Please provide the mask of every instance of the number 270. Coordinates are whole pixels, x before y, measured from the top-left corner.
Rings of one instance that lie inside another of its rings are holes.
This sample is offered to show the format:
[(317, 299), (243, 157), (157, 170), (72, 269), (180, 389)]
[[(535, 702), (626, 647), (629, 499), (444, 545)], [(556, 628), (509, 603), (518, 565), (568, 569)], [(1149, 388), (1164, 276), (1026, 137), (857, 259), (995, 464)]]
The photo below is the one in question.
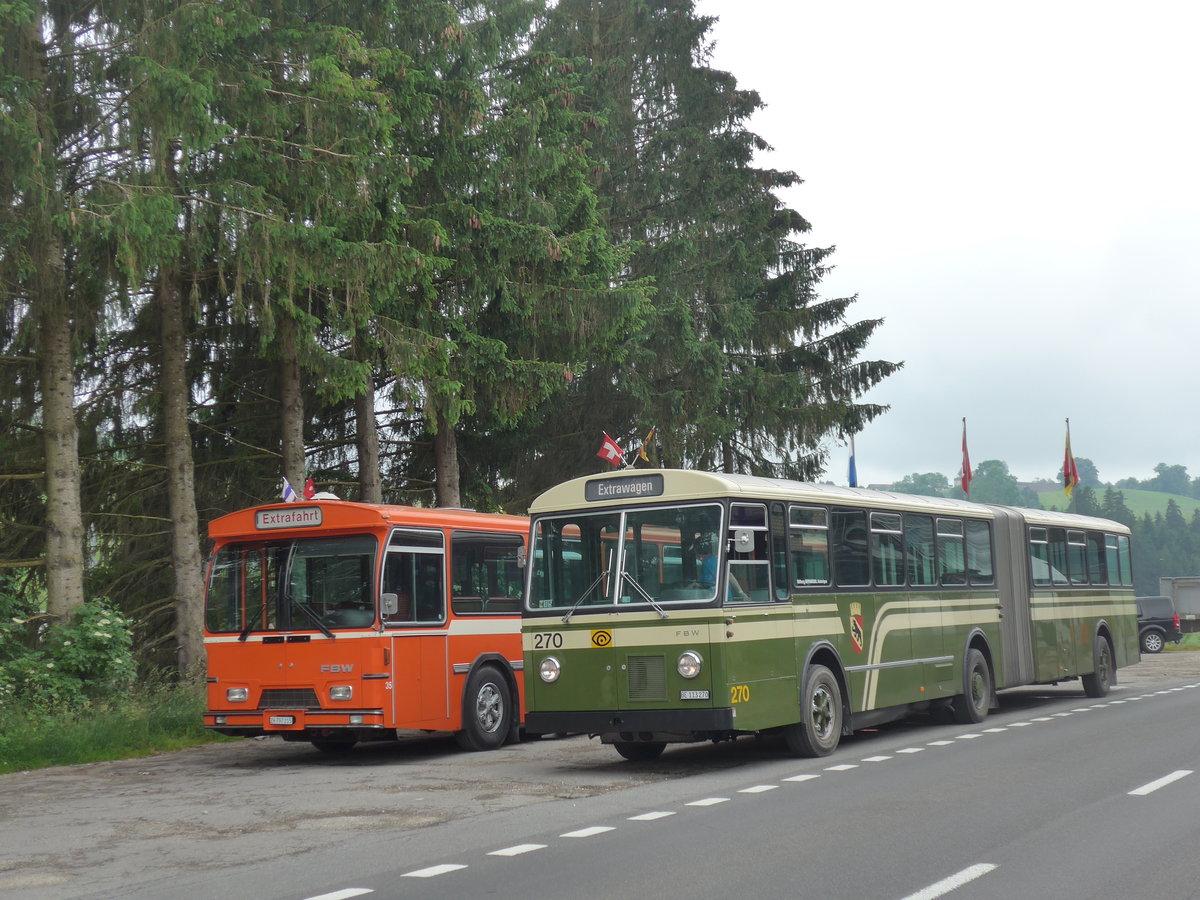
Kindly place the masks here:
[(743, 684), (736, 684), (731, 686), (731, 703), (735, 704), (740, 703), (749, 702), (750, 698), (750, 689), (749, 685)]

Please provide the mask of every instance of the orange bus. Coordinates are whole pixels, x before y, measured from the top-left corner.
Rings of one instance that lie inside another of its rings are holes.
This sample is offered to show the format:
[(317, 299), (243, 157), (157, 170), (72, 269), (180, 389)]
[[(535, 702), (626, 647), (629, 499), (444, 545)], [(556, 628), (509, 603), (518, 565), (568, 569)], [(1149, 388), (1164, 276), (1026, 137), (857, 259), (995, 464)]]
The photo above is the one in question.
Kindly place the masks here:
[(520, 608), (528, 529), (528, 519), (449, 509), (424, 509), (320, 499), (254, 507), (216, 518), (208, 528), (215, 545), (208, 565), (204, 638), (207, 655), (207, 727), (222, 734), (245, 736), (277, 734), (290, 741), (306, 741), (325, 752), (344, 751), (360, 741), (395, 739), (400, 730), (452, 731), (464, 749), (492, 750), (515, 736), (522, 720), (523, 696)]

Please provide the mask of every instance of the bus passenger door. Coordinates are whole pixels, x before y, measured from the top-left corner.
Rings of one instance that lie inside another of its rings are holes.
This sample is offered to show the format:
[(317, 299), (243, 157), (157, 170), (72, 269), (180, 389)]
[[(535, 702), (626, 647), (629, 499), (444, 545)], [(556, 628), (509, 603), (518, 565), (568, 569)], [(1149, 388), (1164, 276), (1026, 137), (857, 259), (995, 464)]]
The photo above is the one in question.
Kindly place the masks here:
[(384, 564), (382, 592), (396, 597), (387, 604), (396, 608), (385, 613), (384, 623), (391, 637), (391, 646), (394, 720), (396, 728), (449, 728), (450, 710), (446, 616), (445, 550), (441, 532), (398, 531), (391, 536)]

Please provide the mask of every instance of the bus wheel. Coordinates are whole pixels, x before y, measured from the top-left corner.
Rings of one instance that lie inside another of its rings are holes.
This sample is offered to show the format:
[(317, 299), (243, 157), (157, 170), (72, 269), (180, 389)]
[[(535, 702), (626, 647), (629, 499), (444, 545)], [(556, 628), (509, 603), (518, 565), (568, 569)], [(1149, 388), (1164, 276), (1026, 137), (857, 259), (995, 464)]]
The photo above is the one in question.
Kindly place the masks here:
[(327, 754), (338, 754), (345, 753), (352, 749), (357, 743), (357, 739), (337, 739), (333, 740), (313, 740), (311, 743), (317, 750)]
[(953, 707), (956, 721), (961, 724), (972, 724), (982, 722), (988, 714), (992, 691), (991, 673), (984, 655), (978, 649), (972, 648), (967, 651), (964, 663), (963, 693), (953, 698)]
[(503, 677), (493, 666), (481, 666), (470, 676), (464, 698), (463, 729), (455, 734), (455, 738), (460, 747), (469, 750), (492, 750), (504, 744), (509, 736), (513, 712), (507, 687)]
[(840, 740), (842, 724), (842, 705), (838, 683), (832, 672), (826, 666), (814, 665), (807, 671), (800, 703), (801, 722), (783, 727), (783, 733), (789, 752), (796, 756), (809, 757), (827, 756), (835, 750)]
[(626, 742), (620, 741), (613, 744), (617, 752), (624, 758), (631, 761), (648, 761), (656, 759), (665, 751), (666, 742)]
[(1112, 660), (1112, 652), (1107, 640), (1101, 635), (1096, 635), (1093, 652), (1093, 674), (1085, 675), (1081, 678), (1086, 695), (1093, 698), (1102, 698), (1108, 694), (1111, 686), (1115, 681), (1115, 673)]

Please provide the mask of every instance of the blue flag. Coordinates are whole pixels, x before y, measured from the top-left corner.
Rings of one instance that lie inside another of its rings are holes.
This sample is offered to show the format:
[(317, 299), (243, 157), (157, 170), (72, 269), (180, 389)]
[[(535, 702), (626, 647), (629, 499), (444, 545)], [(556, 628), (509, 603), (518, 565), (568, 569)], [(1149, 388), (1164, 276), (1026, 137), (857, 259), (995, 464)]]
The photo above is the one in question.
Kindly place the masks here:
[(286, 478), (287, 477), (282, 478), (281, 491), (281, 499), (285, 502), (298, 502), (298, 496)]
[(848, 477), (848, 483), (850, 487), (858, 487), (858, 482), (855, 455), (854, 439), (851, 436), (851, 451), (849, 460)]

